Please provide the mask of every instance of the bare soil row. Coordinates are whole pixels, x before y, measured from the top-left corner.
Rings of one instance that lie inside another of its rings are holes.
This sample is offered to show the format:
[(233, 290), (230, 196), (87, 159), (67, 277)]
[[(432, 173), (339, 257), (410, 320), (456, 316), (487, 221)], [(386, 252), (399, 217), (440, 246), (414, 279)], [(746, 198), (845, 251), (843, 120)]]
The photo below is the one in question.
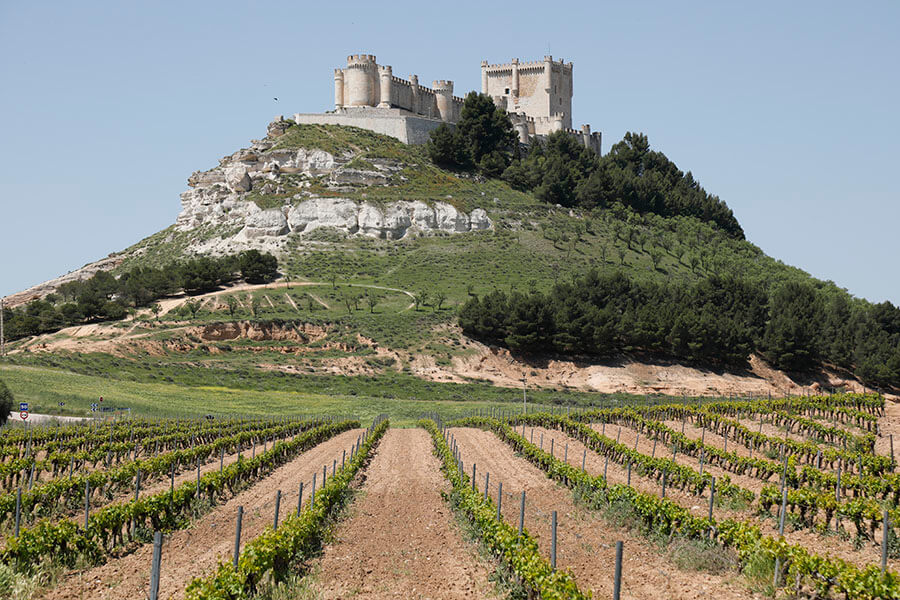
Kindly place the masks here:
[[(343, 433), (309, 450), (276, 470), (269, 476), (246, 489), (201, 517), (188, 529), (176, 531), (166, 537), (163, 545), (161, 565), (160, 599), (183, 598), (185, 587), (193, 578), (207, 574), (222, 560), (230, 560), (233, 551), (234, 531), (238, 506), (243, 506), (242, 544), (257, 536), (273, 523), (276, 490), (282, 490), (281, 515), (296, 511), (300, 482), (304, 482), (304, 506), (308, 501), (313, 473), (321, 483), (322, 467), (326, 466), (330, 477), (334, 459), (340, 464), (343, 451), (350, 449), (363, 430), (351, 430)], [(50, 600), (145, 598), (149, 585), (152, 544), (143, 544), (135, 551), (88, 570), (69, 572), (56, 588), (44, 596)]]

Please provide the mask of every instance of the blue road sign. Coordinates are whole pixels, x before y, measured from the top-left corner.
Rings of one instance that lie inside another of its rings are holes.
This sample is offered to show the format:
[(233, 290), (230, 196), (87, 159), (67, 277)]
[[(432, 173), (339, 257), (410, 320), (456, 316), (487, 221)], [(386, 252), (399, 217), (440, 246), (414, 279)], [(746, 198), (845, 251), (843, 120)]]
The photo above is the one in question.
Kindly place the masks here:
[(20, 402), (19, 405), (19, 410), (21, 411), (25, 411), (29, 410), (29, 406), (27, 402)]

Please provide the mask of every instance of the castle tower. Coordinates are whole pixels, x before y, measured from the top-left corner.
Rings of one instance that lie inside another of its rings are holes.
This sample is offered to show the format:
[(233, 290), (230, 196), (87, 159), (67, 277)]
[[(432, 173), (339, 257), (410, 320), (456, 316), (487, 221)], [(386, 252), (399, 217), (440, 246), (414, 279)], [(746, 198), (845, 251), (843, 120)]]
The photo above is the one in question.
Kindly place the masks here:
[(376, 57), (372, 55), (360, 54), (348, 56), (346, 69), (344, 71), (344, 106), (376, 106), (376, 87), (377, 83), (376, 66)]
[(344, 74), (342, 69), (334, 69), (334, 79), (335, 97), (334, 95), (335, 110), (340, 110), (344, 105)]
[(586, 148), (592, 148), (591, 128), (589, 124), (583, 124), (581, 128), (581, 132), (583, 143)]
[(411, 99), (411, 105), (410, 110), (415, 113), (419, 113), (421, 104), (420, 99), (420, 92), (418, 76), (414, 74), (410, 77)]
[(481, 93), (485, 95), (489, 93), (488, 90), (488, 75), (487, 71), (488, 63), (486, 60), (482, 60), (481, 65), (481, 76), (482, 86)]
[(453, 82), (448, 80), (437, 80), (433, 82), (433, 89), (435, 96), (436, 103), (438, 111), (442, 120), (446, 122), (455, 122), (453, 95)]
[(380, 86), (380, 101), (378, 106), (382, 108), (390, 108), (391, 104), (392, 66), (384, 66), (379, 68)]
[(511, 80), (510, 93), (513, 99), (513, 105), (515, 105), (519, 96), (520, 77), (519, 76), (519, 59), (515, 57), (512, 61), (512, 67)]

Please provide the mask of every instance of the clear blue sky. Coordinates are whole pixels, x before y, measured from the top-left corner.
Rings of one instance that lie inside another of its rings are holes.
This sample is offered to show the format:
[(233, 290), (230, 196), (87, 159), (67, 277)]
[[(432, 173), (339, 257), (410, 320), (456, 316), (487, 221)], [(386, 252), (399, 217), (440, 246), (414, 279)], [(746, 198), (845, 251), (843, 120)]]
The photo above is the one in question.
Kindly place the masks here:
[(480, 60), (539, 59), (548, 52), (575, 62), (574, 122), (603, 132), (605, 150), (628, 130), (646, 132), (651, 143), (730, 205), (750, 239), (770, 255), (837, 283), (859, 297), (900, 304), (896, 233), (900, 219), (900, 116), (900, 2), (649, 2), (518, 3), (402, 2), (16, 2), (0, 0), (0, 295), (15, 292), (123, 248), (175, 222), (187, 177), (262, 136), (273, 115), (328, 110), (333, 100), (333, 71), (352, 53), (372, 53), (398, 76), (455, 80), (457, 95), (480, 87)]

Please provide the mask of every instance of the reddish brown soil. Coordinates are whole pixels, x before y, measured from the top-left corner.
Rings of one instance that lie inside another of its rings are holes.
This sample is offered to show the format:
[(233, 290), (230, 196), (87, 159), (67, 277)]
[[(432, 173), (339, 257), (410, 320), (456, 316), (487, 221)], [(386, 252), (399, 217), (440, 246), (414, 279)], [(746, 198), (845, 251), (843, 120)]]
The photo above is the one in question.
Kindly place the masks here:
[(493, 587), (489, 580), (490, 567), (478, 558), (474, 546), (465, 542), (454, 522), (452, 512), (440, 494), (451, 489), (439, 469), (439, 463), (432, 453), (430, 436), (423, 429), (393, 429), (388, 431), (367, 471), (363, 497), (354, 502), (351, 518), (338, 527), (335, 542), (327, 546), (318, 565), (317, 596), (327, 600), (354, 597), (372, 599), (404, 598), (445, 599), (495, 597)]
[(558, 566), (572, 572), (582, 590), (591, 590), (596, 598), (609, 598), (612, 594), (615, 541), (624, 540), (623, 586), (622, 599), (648, 599), (748, 598), (754, 596), (736, 580), (734, 574), (714, 575), (703, 572), (680, 570), (643, 539), (621, 528), (612, 525), (593, 512), (576, 506), (568, 490), (558, 486), (534, 466), (514, 454), (512, 450), (491, 433), (475, 429), (451, 429), (460, 447), (465, 468), (470, 472), (472, 463), (476, 463), (479, 489), (483, 489), (485, 472), (490, 472), (490, 493), (496, 496), (498, 481), (503, 483), (504, 494), (502, 510), (504, 519), (511, 523), (518, 523), (520, 492), (526, 490), (526, 529), (537, 539), (543, 555), (550, 558), (550, 520), (552, 511), (558, 511)]
[(879, 425), (881, 436), (876, 439), (875, 449), (877, 454), (886, 455), (890, 455), (890, 439), (892, 434), (894, 441), (894, 447), (895, 455), (900, 452), (900, 402), (890, 400), (886, 400), (885, 409), (885, 416), (879, 419)]
[[(195, 577), (210, 574), (220, 560), (229, 560), (233, 551), (235, 519), (238, 506), (243, 506), (242, 545), (272, 525), (276, 490), (282, 489), (281, 515), (296, 511), (299, 482), (304, 481), (304, 506), (308, 501), (313, 472), (318, 474), (317, 481), (321, 481), (322, 466), (327, 464), (329, 476), (334, 458), (340, 463), (343, 450), (349, 450), (362, 431), (352, 430), (341, 434), (308, 451), (205, 515), (194, 523), (190, 529), (177, 531), (166, 537), (163, 547), (161, 565), (160, 599), (183, 598), (186, 585)], [(44, 597), (52, 600), (141, 598), (146, 596), (149, 585), (152, 544), (144, 544), (134, 552), (87, 571), (70, 573), (57, 588), (48, 592)]]
[[(807, 528), (794, 531), (787, 524), (784, 538), (791, 543), (797, 543), (816, 553), (838, 556), (849, 562), (862, 566), (873, 564), (880, 564), (880, 546), (871, 541), (858, 550), (854, 550), (851, 542), (842, 540), (836, 535), (821, 535)], [(768, 535), (777, 535), (777, 522), (770, 518), (764, 518), (756, 514), (757, 502), (748, 510), (737, 512), (716, 508), (713, 515), (717, 518), (729, 517), (751, 522), (760, 526), (762, 531)], [(718, 479), (727, 474), (734, 484), (759, 494), (765, 482), (753, 477), (735, 474), (715, 466), (704, 465), (704, 470)], [(690, 497), (680, 498), (677, 493), (667, 490), (667, 496), (696, 513), (695, 505), (708, 506), (708, 496), (704, 499), (696, 497), (691, 505)], [(638, 433), (632, 429), (622, 426), (620, 442), (634, 449), (634, 442)], [(679, 453), (675, 456), (677, 462), (699, 471), (699, 459)], [(644, 454), (651, 455), (653, 441), (641, 434), (638, 444), (637, 450)], [(556, 439), (556, 444), (565, 443), (565, 436), (561, 432), (548, 430), (545, 436), (545, 450), (549, 441), (548, 436), (553, 435)], [(607, 425), (606, 432), (608, 437), (616, 439), (619, 429), (619, 425)], [(666, 448), (661, 444), (657, 444), (657, 456), (661, 456), (660, 452), (667, 452), (667, 456), (671, 458), (671, 449)], [(888, 563), (891, 570), (900, 566), (900, 561), (889, 559)], [(849, 523), (843, 523), (847, 531), (855, 532), (855, 527)], [(771, 484), (778, 485), (779, 479), (774, 474), (770, 480)], [(603, 426), (595, 424), (591, 427), (599, 432)], [(876, 537), (880, 542), (881, 536), (879, 527)], [(572, 450), (572, 443), (577, 443), (574, 439), (568, 438)], [(686, 425), (685, 430), (686, 436), (690, 425)], [(659, 493), (659, 485), (654, 493)], [(705, 509), (699, 513), (705, 515)], [(540, 435), (536, 429), (535, 436)], [(710, 439), (707, 431), (707, 442)], [(776, 509), (772, 508), (773, 515)]]

